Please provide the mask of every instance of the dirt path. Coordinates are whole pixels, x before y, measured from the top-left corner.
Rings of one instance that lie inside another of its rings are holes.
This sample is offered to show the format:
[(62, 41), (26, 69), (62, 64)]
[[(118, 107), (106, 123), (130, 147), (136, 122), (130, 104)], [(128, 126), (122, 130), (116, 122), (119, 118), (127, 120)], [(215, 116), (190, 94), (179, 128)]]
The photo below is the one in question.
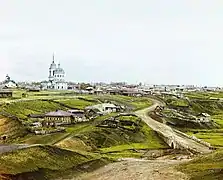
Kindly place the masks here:
[(156, 107), (157, 106), (162, 105), (162, 103), (156, 100), (153, 100), (154, 104), (150, 107), (146, 109), (141, 110), (136, 112), (136, 115), (140, 117), (143, 121), (155, 131), (159, 132), (161, 134), (165, 137), (174, 141), (174, 143), (178, 144), (182, 147), (192, 150), (196, 152), (203, 153), (210, 153), (211, 151), (208, 147), (193, 140), (185, 136), (182, 136), (183, 133), (179, 133), (172, 128), (167, 125), (156, 121), (147, 115), (149, 113), (147, 112), (153, 111)]
[[(95, 171), (91, 173), (88, 173), (79, 178), (74, 178), (80, 180), (185, 180), (190, 179), (186, 175), (178, 171), (173, 167), (179, 164), (189, 160), (177, 160), (161, 159), (151, 160), (129, 159), (125, 159), (119, 162), (110, 164)], [(153, 111), (158, 105), (162, 105), (160, 101), (153, 100), (154, 104), (150, 107), (146, 109), (142, 110), (136, 112), (136, 114), (144, 120), (152, 129), (161, 133), (166, 137), (170, 137), (174, 139), (178, 143), (182, 145), (183, 147), (195, 150), (202, 153), (208, 153), (212, 151), (208, 147), (197, 142), (179, 133), (170, 127), (164, 124), (158, 122), (147, 116), (148, 112)]]
[(8, 145), (4, 144), (0, 144), (0, 155), (4, 153), (15, 151), (21, 149), (26, 149), (28, 148), (41, 146), (41, 144), (35, 144), (31, 145), (25, 144), (14, 144)]
[(173, 166), (184, 162), (189, 160), (151, 160), (129, 159), (124, 159), (123, 161), (115, 163), (110, 164), (95, 171), (91, 173), (83, 175), (83, 176), (79, 178), (75, 178), (75, 179), (80, 180), (188, 180), (189, 178), (184, 174), (180, 172), (173, 168)]

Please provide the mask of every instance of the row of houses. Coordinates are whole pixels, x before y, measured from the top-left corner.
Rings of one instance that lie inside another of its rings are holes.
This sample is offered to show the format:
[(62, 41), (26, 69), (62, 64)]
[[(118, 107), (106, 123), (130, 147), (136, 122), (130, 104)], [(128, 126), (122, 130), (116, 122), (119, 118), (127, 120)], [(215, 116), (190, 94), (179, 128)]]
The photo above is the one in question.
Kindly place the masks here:
[(31, 124), (31, 126), (36, 127), (57, 127), (57, 126), (73, 124), (81, 122), (89, 121), (92, 117), (96, 118), (95, 117), (106, 114), (114, 112), (122, 112), (124, 109), (124, 107), (119, 106), (109, 103), (101, 103), (103, 104), (98, 104), (93, 106), (89, 106), (84, 109), (86, 110), (81, 110), (73, 109), (66, 111), (62, 110), (58, 110), (46, 113), (47, 114), (31, 114), (28, 116), (34, 123)]
[(74, 124), (74, 123), (87, 121), (86, 117), (85, 116), (84, 111), (80, 110), (70, 110), (66, 111), (60, 110), (56, 110), (56, 111), (45, 113), (47, 114), (30, 114), (28, 117), (34, 121), (36, 121), (30, 125), (37, 127), (54, 127), (62, 125), (70, 124)]

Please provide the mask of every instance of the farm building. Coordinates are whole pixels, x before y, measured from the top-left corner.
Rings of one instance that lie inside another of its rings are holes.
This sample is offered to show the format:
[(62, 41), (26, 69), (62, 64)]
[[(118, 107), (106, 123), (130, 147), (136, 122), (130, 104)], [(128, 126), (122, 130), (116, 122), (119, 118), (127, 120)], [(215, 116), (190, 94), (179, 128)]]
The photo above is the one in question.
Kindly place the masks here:
[(63, 124), (70, 124), (74, 122), (74, 119), (73, 114), (65, 111), (59, 110), (55, 110), (57, 111), (50, 112), (45, 114), (44, 119), (43, 126), (55, 126)]
[(103, 104), (98, 104), (93, 106), (89, 106), (84, 109), (87, 111), (92, 110), (96, 110), (101, 113), (107, 113), (116, 112), (120, 111), (120, 107), (110, 103), (101, 103)]
[(5, 98), (12, 97), (13, 93), (12, 91), (0, 90), (0, 98)]

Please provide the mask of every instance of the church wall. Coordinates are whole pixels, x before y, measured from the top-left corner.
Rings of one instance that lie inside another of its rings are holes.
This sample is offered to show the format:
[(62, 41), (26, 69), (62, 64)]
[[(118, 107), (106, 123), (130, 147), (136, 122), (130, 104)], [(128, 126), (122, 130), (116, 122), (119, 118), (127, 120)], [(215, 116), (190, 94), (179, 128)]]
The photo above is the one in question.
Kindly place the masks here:
[(58, 69), (55, 63), (54, 62), (54, 55), (53, 57), (53, 62), (50, 66), (49, 71), (49, 80), (47, 85), (47, 89), (63, 90), (67, 90), (68, 86), (66, 82), (65, 81), (65, 75), (63, 69), (61, 73), (60, 74), (60, 69), (58, 73), (58, 71), (59, 67), (61, 70), (60, 65), (59, 63), (58, 65)]

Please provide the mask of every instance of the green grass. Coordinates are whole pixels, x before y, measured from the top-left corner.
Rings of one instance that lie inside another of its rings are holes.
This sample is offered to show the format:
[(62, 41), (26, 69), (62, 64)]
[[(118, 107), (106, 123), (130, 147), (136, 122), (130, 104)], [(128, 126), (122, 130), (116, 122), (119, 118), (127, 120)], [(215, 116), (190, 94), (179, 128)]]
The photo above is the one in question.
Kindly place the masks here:
[(72, 125), (66, 127), (66, 132), (75, 134), (76, 133), (81, 132), (79, 131), (83, 131), (83, 129), (87, 128), (92, 125), (88, 122), (87, 123), (83, 123)]
[(136, 110), (140, 110), (141, 109), (146, 108), (152, 105), (152, 101), (148, 98), (144, 97), (133, 97), (117, 95), (106, 95), (102, 96), (98, 96), (94, 98), (101, 100), (99, 101), (109, 101), (118, 103), (122, 105), (124, 105), (131, 108), (136, 111)]
[(49, 145), (53, 144), (69, 135), (69, 133), (52, 133), (54, 134), (38, 135), (30, 134), (24, 137), (17, 140), (17, 142), (27, 144), (44, 144)]
[(167, 99), (166, 102), (168, 102), (168, 105), (179, 107), (188, 107), (189, 105), (189, 104), (186, 100), (182, 99)]
[(191, 93), (186, 93), (184, 94), (185, 96), (190, 98), (193, 99), (209, 99), (210, 98), (210, 94), (209, 93), (201, 92), (189, 92)]
[[(17, 138), (26, 136), (29, 133), (26, 127), (21, 124), (21, 122), (15, 119), (12, 119), (0, 116), (0, 136), (2, 135), (6, 135), (7, 137), (6, 143), (7, 141), (8, 143), (16, 140)], [(0, 138), (0, 142), (2, 141)]]
[(7, 153), (0, 156), (0, 174), (4, 174), (3, 177), (9, 175), (14, 175), (21, 174), (17, 176), (23, 175), (23, 180), (25, 176), (28, 179), (26, 176), (28, 172), (33, 174), (33, 176), (37, 173), (35, 178), (31, 179), (48, 179), (54, 177), (55, 179), (57, 174), (63, 175), (69, 172), (75, 173), (75, 168), (85, 163), (89, 162), (93, 160), (99, 160), (103, 158), (99, 155), (94, 155), (94, 154), (69, 151), (55, 147), (49, 146), (39, 146), (37, 147), (33, 147), (16, 151), (11, 153)]
[(114, 112), (112, 113), (101, 116), (99, 116), (93, 120), (95, 121), (93, 122), (100, 122), (104, 120), (109, 119), (109, 118), (117, 116), (119, 113)]
[[(28, 134), (14, 136), (14, 142), (29, 144), (44, 144), (44, 146), (34, 147), (16, 151), (12, 153), (7, 153), (0, 157), (0, 171), (9, 174), (14, 174), (31, 172), (32, 175), (36, 173), (43, 176), (39, 179), (47, 177), (47, 178), (58, 173), (70, 172), (75, 171), (73, 168), (80, 165), (80, 164), (87, 163), (92, 160), (107, 158), (114, 160), (123, 157), (141, 157), (140, 153), (135, 152), (135, 150), (164, 149), (168, 147), (156, 133), (137, 117), (133, 116), (122, 116), (118, 117), (120, 121), (125, 121), (136, 122), (138, 128), (133, 130), (128, 126), (129, 130), (118, 128), (109, 128), (95, 127), (98, 123), (104, 120), (117, 115), (119, 113), (112, 113), (105, 116), (101, 116), (89, 122), (66, 126), (66, 132), (46, 135), (40, 135)], [(144, 98), (121, 96), (81, 96), (81, 100), (77, 97), (63, 96), (57, 92), (41, 92), (39, 93), (29, 93), (30, 101), (26, 101), (9, 103), (3, 105), (2, 110), (18, 117), (22, 122), (18, 121), (18, 123), (29, 121), (28, 114), (40, 114), (59, 109), (66, 110), (70, 107), (82, 109), (93, 104), (98, 103), (98, 100), (102, 102), (110, 101), (131, 107), (134, 110), (145, 108), (153, 104), (148, 98)], [(14, 128), (13, 125), (14, 125), (18, 128), (16, 124), (9, 125), (4, 121), (5, 129), (9, 127)], [(45, 99), (50, 99), (50, 101), (42, 100), (38, 99), (39, 97)], [(59, 147), (50, 146), (49, 145), (54, 145)], [(26, 127), (18, 125), (21, 127)]]
[(33, 100), (31, 101), (24, 101), (7, 104), (2, 106), (2, 110), (6, 112), (16, 116), (21, 119), (27, 119), (27, 116), (30, 114), (39, 114), (46, 113), (48, 112), (58, 110), (56, 109), (66, 110), (66, 108), (56, 103), (47, 101), (37, 100)]
[(118, 120), (125, 121), (131, 121), (136, 122), (140, 121), (140, 118), (136, 116), (126, 115), (128, 116), (120, 116), (119, 115)]
[(223, 151), (217, 151), (217, 152), (197, 158), (185, 164), (180, 165), (176, 168), (186, 174), (190, 177), (190, 180), (218, 180), (223, 179)]
[(219, 127), (218, 128), (210, 129), (187, 129), (186, 131), (188, 135), (193, 135), (200, 139), (209, 143), (213, 146), (219, 148), (223, 148), (223, 115), (221, 114), (216, 115), (212, 116), (212, 120), (213, 119), (215, 123), (217, 123)]
[(94, 149), (109, 148), (113, 149), (112, 148), (116, 146), (119, 147), (131, 147), (141, 149), (152, 149), (167, 148), (168, 146), (160, 139), (156, 133), (143, 122), (140, 122), (140, 127), (138, 132), (135, 132), (127, 130), (123, 130), (115, 128), (97, 128), (99, 127), (90, 128), (86, 129), (77, 135), (75, 137), (79, 138)]
[(92, 102), (84, 100), (76, 99), (62, 99), (58, 100), (55, 101), (57, 101), (71, 107), (79, 109), (83, 109), (88, 106), (92, 106), (92, 105), (96, 104), (96, 102)]
[[(126, 149), (130, 149), (134, 148), (139, 149), (161, 149), (169, 147), (160, 139), (156, 133), (143, 122), (139, 121), (139, 127), (137, 132), (128, 130), (124, 130), (119, 128), (108, 128), (96, 127), (92, 124), (88, 124), (78, 125), (78, 127), (72, 126), (74, 127), (68, 127), (66, 132), (70, 132), (69, 139), (61, 143), (64, 147), (68, 146), (70, 150), (71, 149), (76, 149), (75, 144), (79, 145), (83, 147), (89, 147), (85, 149), (95, 151), (99, 151), (97, 150), (105, 148), (111, 149), (120, 147), (121, 151)], [(81, 145), (80, 141), (82, 141), (84, 146)]]
[(188, 93), (185, 93), (185, 96), (193, 99), (209, 99), (214, 98), (218, 99), (219, 98), (223, 98), (223, 92), (192, 92)]
[(76, 165), (79, 164), (84, 161), (87, 161), (89, 157), (85, 157), (76, 153), (71, 152), (59, 149), (59, 148), (47, 146), (39, 146), (41, 147), (36, 147), (28, 148), (23, 150), (19, 150), (13, 153), (9, 153), (1, 155), (0, 160), (1, 158), (1, 166), (0, 171), (12, 174), (15, 174), (23, 172), (28, 172), (38, 170), (38, 168), (45, 168), (54, 170), (59, 169), (65, 169)]
[(122, 145), (114, 146), (107, 148), (102, 148), (99, 150), (103, 153), (120, 152), (126, 150), (146, 150), (150, 149), (150, 150), (154, 149), (158, 149), (167, 148), (165, 147), (159, 143), (155, 142), (152, 143), (138, 143), (126, 144)]
[(112, 160), (115, 161), (122, 158), (142, 158), (143, 156), (143, 154), (139, 152), (135, 152), (134, 150), (122, 150), (124, 151), (110, 152), (103, 155), (103, 156), (107, 157)]
[(198, 138), (209, 143), (213, 146), (218, 148), (222, 148), (223, 146), (223, 130), (219, 129), (220, 130), (216, 129), (218, 130), (213, 129), (215, 130), (196, 130), (194, 134), (194, 131), (188, 131), (187, 134), (190, 135), (196, 136)]
[(221, 127), (219, 128), (223, 128), (223, 114), (220, 114), (212, 116), (212, 119)]

